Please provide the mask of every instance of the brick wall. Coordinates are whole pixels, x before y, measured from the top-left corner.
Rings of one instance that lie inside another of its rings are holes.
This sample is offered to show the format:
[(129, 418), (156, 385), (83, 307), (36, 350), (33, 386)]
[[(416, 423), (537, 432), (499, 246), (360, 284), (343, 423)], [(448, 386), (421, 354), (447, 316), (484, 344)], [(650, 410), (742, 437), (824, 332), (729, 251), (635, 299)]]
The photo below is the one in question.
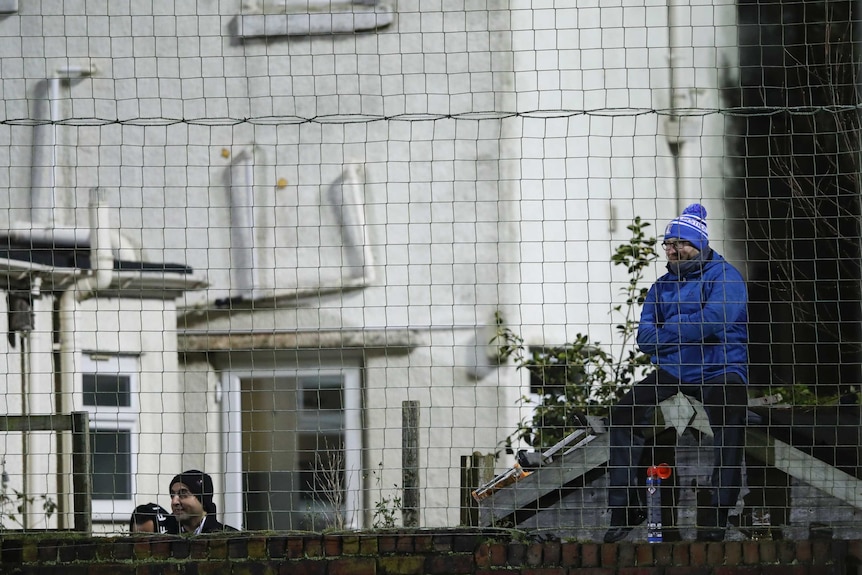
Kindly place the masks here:
[(309, 575), (670, 575), (813, 575), (862, 573), (862, 541), (751, 541), (716, 543), (683, 542), (658, 544), (634, 543), (605, 544), (551, 541), (535, 542), (525, 535), (506, 531), (478, 531), (461, 529), (339, 533), (335, 534), (247, 533), (193, 537), (166, 536), (86, 537), (70, 533), (0, 534), (0, 572), (4, 575), (147, 575), (154, 574)]

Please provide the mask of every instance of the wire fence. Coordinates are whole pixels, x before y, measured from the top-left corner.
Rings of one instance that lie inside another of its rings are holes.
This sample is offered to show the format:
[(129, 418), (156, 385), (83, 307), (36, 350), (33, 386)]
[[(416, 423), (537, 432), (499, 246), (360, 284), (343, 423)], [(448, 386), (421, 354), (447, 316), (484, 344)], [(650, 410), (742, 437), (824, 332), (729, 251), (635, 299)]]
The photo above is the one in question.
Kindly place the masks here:
[[(740, 271), (748, 291), (748, 381), (741, 493), (729, 513), (728, 537), (858, 538), (862, 283), (857, 23), (849, 2), (678, 2), (540, 6), (533, 2), (487, 3), (259, 0), (227, 3), (133, 1), (128, 3), (0, 2), (0, 183), (0, 285), (6, 293), (0, 412), (12, 417), (87, 414), (88, 485), (80, 484), (82, 448), (69, 430), (4, 430), (0, 436), (0, 528), (129, 532), (137, 506), (155, 504), (156, 528), (173, 529), (184, 512), (176, 482), (223, 524), (246, 530), (305, 530), (474, 525), (513, 526), (553, 536), (600, 540), (609, 526), (610, 404), (649, 371), (635, 341), (645, 292), (665, 270), (664, 226), (692, 202), (706, 206), (710, 245)], [(642, 489), (651, 465), (668, 462), (675, 472), (662, 483), (664, 538), (694, 538), (712, 489), (713, 433), (703, 398), (675, 394), (655, 409), (637, 466)], [(197, 489), (180, 481), (190, 469), (208, 474)]]

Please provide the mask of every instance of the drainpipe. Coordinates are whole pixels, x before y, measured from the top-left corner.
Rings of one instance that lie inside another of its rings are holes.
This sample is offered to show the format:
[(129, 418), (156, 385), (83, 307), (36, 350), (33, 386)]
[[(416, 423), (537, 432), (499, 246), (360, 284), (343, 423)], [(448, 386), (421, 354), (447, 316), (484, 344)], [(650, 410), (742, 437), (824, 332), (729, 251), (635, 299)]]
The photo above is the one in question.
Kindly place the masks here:
[(670, 83), (670, 101), (671, 113), (666, 118), (666, 136), (673, 159), (674, 195), (676, 206), (674, 213), (680, 213), (687, 203), (684, 187), (687, 175), (685, 155), (686, 149), (686, 140), (694, 135), (692, 123), (696, 121), (695, 117), (681, 115), (678, 111), (693, 107), (694, 68), (691, 53), (693, 49), (691, 39), (693, 32), (691, 25), (691, 7), (688, 0), (668, 0), (667, 13), (669, 47)]
[[(60, 375), (61, 385), (58, 406), (61, 413), (68, 413), (74, 410), (73, 394), (76, 390), (76, 375), (78, 371), (76, 363), (77, 349), (75, 334), (81, 327), (76, 325), (76, 312), (77, 304), (91, 298), (98, 296), (99, 292), (109, 287), (113, 276), (113, 260), (108, 207), (106, 203), (104, 190), (96, 188), (90, 191), (89, 218), (91, 244), (90, 251), (90, 269), (88, 273), (74, 282), (60, 297), (59, 306)], [(71, 453), (71, 443), (64, 445), (63, 453)], [(65, 488), (61, 492), (66, 494), (71, 491)], [(62, 508), (70, 509), (68, 504)]]
[(369, 241), (367, 237), (364, 210), (365, 203), (364, 192), (364, 169), (358, 163), (348, 163), (343, 170), (341, 177), (329, 186), (328, 199), (341, 225), (345, 260), (342, 264), (351, 272), (348, 281), (363, 285), (374, 280), (374, 270), (371, 264), (373, 260)]
[(57, 164), (57, 123), (61, 117), (60, 100), (61, 88), (64, 82), (70, 85), (72, 80), (92, 76), (95, 71), (95, 67), (74, 65), (60, 68), (50, 77), (45, 80), (47, 96), (45, 104), (48, 109), (48, 123), (35, 126), (33, 138), (33, 158), (31, 164), (30, 221), (50, 227), (54, 225), (54, 211), (56, 206)]
[[(26, 415), (31, 413), (31, 403), (30, 396), (33, 392), (31, 378), (31, 358), (30, 335), (34, 326), (32, 302), (40, 297), (41, 291), (41, 278), (37, 276), (31, 280), (31, 287), (29, 295), (21, 298), (14, 302), (10, 299), (9, 306), (14, 306), (15, 318), (14, 325), (10, 317), (9, 333), (20, 335), (21, 403), (21, 413)], [(33, 436), (25, 430), (22, 434), (22, 471), (24, 487), (24, 494), (30, 496), (37, 492), (35, 478), (30, 472), (30, 454), (37, 451), (33, 448)], [(21, 525), (25, 531), (33, 527), (32, 515), (27, 508), (21, 515)], [(38, 409), (34, 412), (39, 413)]]
[(254, 299), (258, 283), (258, 260), (254, 237), (255, 232), (254, 203), (254, 153), (244, 150), (234, 158), (230, 168), (230, 207), (231, 243), (230, 249), (232, 280), (231, 297)]

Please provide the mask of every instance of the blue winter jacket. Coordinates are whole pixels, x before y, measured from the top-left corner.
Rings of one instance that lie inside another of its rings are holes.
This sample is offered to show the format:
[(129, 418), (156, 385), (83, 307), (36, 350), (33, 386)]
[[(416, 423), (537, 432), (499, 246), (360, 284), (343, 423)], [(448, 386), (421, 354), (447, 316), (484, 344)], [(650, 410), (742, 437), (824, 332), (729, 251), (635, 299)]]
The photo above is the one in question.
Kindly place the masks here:
[(702, 267), (682, 277), (669, 273), (660, 277), (650, 289), (644, 303), (637, 333), (637, 340), (640, 350), (649, 355), (655, 366), (679, 378), (682, 384), (699, 384), (704, 381), (717, 378), (727, 373), (737, 373), (748, 383), (747, 322), (747, 290), (741, 273), (714, 250)]

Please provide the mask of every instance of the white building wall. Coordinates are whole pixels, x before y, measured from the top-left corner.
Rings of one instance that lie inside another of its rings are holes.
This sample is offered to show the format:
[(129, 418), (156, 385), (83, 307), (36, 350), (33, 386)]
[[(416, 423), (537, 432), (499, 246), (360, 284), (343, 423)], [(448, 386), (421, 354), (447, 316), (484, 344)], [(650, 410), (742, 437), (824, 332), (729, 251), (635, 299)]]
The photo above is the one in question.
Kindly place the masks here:
[[(75, 329), (74, 348), (65, 351), (74, 353), (78, 366), (85, 355), (116, 354), (133, 357), (138, 368), (136, 400), (140, 409), (140, 416), (134, 431), (137, 436), (137, 450), (132, 462), (135, 475), (133, 486), (135, 504), (154, 502), (170, 507), (166, 496), (170, 479), (184, 469), (184, 443), (195, 439), (194, 433), (189, 433), (190, 422), (186, 421), (195, 399), (181, 387), (176, 342), (176, 305), (170, 300), (99, 298), (80, 302), (74, 317)], [(132, 509), (115, 509), (112, 518), (102, 516), (93, 529), (111, 532), (117, 528), (106, 521), (113, 521), (126, 526)], [(69, 399), (63, 412), (87, 409), (81, 403), (80, 367), (76, 374), (74, 390), (64, 390), (63, 395)]]
[[(1, 119), (45, 117), (46, 78), (67, 65), (92, 65), (93, 76), (62, 83), (57, 111), (65, 117), (107, 120), (57, 127), (55, 221), (63, 226), (85, 226), (87, 193), (94, 185), (108, 189), (113, 223), (152, 261), (180, 262), (206, 272), (211, 289), (187, 295), (180, 312), (182, 328), (216, 332), (413, 328), (428, 331), (430, 344), (408, 353), (368, 355), (365, 368), (368, 469), (383, 460), (387, 484), (400, 482), (400, 401), (417, 398), (422, 404), (423, 525), (452, 524), (458, 520), (456, 473), (460, 454), (494, 450), (516, 425), (522, 374), (510, 369), (482, 370), (478, 380), (466, 357), (486, 343), (473, 330), (493, 323), (496, 310), (531, 344), (560, 344), (587, 330), (594, 340), (611, 341), (614, 320), (608, 315), (624, 276), (608, 262), (617, 244), (629, 238), (625, 227), (636, 214), (655, 223), (655, 234), (690, 200), (706, 200), (714, 223), (721, 222), (722, 116), (712, 115), (689, 126), (698, 136), (681, 148), (683, 178), (678, 184), (662, 117), (650, 111), (671, 108), (669, 11), (665, 4), (599, 2), (546, 6), (523, 0), (503, 2), (398, 2), (395, 23), (378, 31), (346, 35), (237, 40), (232, 34), (241, 1), (135, 0), (81, 5), (58, 2), (21, 3), (19, 13), (0, 20)], [(167, 348), (153, 372), (183, 382), (174, 390), (165, 382), (164, 417), (141, 420), (161, 433), (162, 464), (156, 478), (142, 480), (142, 495), (164, 493), (164, 480), (181, 467), (221, 468), (214, 368), (179, 363)], [(258, 292), (270, 308), (254, 312), (210, 313), (216, 301), (230, 297), (245, 279), (231, 262), (231, 165), (242, 153), (253, 159)], [(699, 108), (718, 105), (718, 70), (733, 30), (733, 4), (721, 1), (683, 7), (679, 31), (691, 30), (691, 47), (683, 60), (699, 73), (681, 76)], [(0, 197), (0, 221), (14, 228), (26, 222), (34, 128), (0, 124), (0, 181), (10, 188), (9, 200)], [(349, 165), (361, 166), (358, 204), (339, 205), (331, 187)], [(109, 344), (136, 324), (117, 319), (94, 343)], [(160, 345), (158, 332), (141, 322), (141, 345)], [(304, 121), (337, 116), (367, 119), (359, 123)], [(152, 325), (174, 329), (164, 317)], [(535, 111), (563, 111), (553, 118)], [(321, 287), (334, 292), (309, 297)]]
[[(660, 237), (667, 222), (696, 200), (707, 205), (714, 246), (721, 251), (725, 228), (723, 198), (724, 116), (714, 113), (721, 105), (719, 89), (728, 82), (728, 68), (735, 61), (735, 3), (726, 1), (608, 2), (597, 0), (570, 6), (552, 5), (538, 7), (534, 2), (514, 0), (510, 3), (518, 112), (525, 114), (514, 129), (519, 136), (511, 141), (522, 150), (520, 181), (521, 263), (521, 304), (518, 322), (528, 343), (561, 344), (580, 332), (602, 342), (612, 342), (615, 318), (608, 312), (618, 301), (625, 272), (609, 262), (617, 245), (630, 239), (626, 227), (636, 215), (653, 225), (649, 233)], [(560, 118), (546, 119), (547, 114), (529, 114), (537, 110), (560, 110)], [(681, 108), (692, 114), (677, 120), (671, 110)], [(679, 142), (678, 163), (670, 146)]]

